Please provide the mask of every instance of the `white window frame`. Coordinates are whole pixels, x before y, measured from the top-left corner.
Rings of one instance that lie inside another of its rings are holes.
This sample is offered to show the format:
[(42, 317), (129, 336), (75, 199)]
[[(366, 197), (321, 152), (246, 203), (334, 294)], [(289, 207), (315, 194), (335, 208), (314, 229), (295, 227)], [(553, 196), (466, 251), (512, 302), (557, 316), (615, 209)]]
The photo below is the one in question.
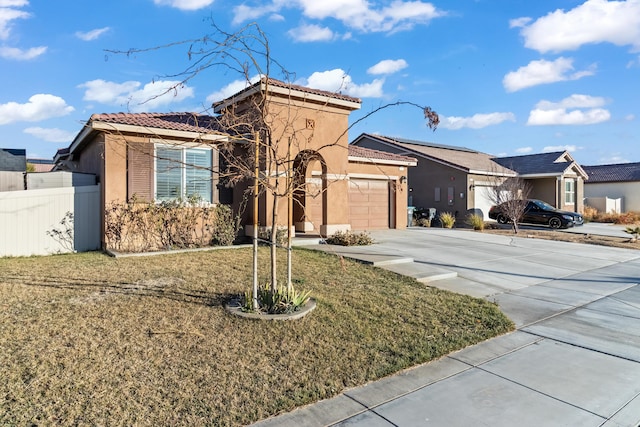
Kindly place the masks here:
[[(188, 151), (195, 151), (208, 152), (209, 167), (213, 166), (213, 152), (212, 148), (195, 146), (179, 146), (168, 144), (164, 144), (154, 143), (154, 199), (159, 202), (180, 199), (184, 200), (188, 197), (187, 190), (187, 171), (193, 168), (187, 164), (186, 157)], [(164, 197), (162, 198), (158, 197), (158, 150), (173, 150), (181, 152), (181, 157), (176, 167), (180, 167), (180, 194), (176, 198)], [(213, 204), (214, 195), (213, 194), (214, 189), (213, 182), (213, 171), (209, 171), (210, 177), (208, 200), (203, 198), (202, 203), (206, 205)]]
[(565, 179), (564, 191), (565, 195), (564, 199), (566, 205), (570, 205), (575, 204), (576, 196), (576, 180), (572, 178)]

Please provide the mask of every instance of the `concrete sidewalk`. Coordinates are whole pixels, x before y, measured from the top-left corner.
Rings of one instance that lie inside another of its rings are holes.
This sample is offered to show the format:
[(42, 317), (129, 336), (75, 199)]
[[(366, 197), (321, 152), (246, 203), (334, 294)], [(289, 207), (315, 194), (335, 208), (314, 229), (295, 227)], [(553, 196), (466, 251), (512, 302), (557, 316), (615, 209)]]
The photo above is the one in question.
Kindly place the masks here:
[(640, 419), (640, 251), (479, 233), (461, 230), (425, 229), (412, 228), (371, 233), (377, 243), (372, 246), (349, 248), (320, 245), (314, 247), (412, 276), (430, 285), (495, 301), (516, 324), (517, 331), (473, 346), (438, 360), (345, 392), (338, 396), (256, 424), (260, 426), (414, 426), (418, 425), (449, 426), (485, 425), (490, 426), (639, 426)]

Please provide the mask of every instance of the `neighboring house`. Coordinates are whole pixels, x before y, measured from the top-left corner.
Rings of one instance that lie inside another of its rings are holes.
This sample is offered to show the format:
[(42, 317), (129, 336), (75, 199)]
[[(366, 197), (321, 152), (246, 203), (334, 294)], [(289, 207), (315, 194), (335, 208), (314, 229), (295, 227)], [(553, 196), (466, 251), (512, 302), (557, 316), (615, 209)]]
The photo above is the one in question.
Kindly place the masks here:
[(0, 171), (22, 172), (26, 171), (26, 149), (4, 149), (0, 148)]
[(499, 158), (468, 148), (436, 144), (393, 137), (369, 134), (361, 134), (351, 144), (418, 158), (417, 167), (410, 169), (408, 174), (411, 199), (410, 204), (420, 208), (434, 208), (439, 212), (451, 212), (459, 218), (470, 212), (481, 214), (488, 220), (488, 211), (492, 204), (491, 195), (494, 187), (506, 178), (519, 176), (532, 185), (532, 198), (538, 198), (560, 208), (575, 211), (582, 211), (583, 184), (586, 174), (567, 152)]
[[(590, 177), (585, 183), (584, 193), (586, 200), (586, 204), (601, 211), (608, 212), (614, 211), (621, 213), (633, 211), (640, 212), (640, 163), (627, 163), (623, 164), (616, 164), (589, 166), (582, 167)], [(607, 206), (607, 199), (618, 200), (619, 202), (609, 209)]]
[[(407, 169), (416, 164), (414, 158), (348, 147), (348, 118), (351, 111), (360, 108), (360, 99), (288, 84), (271, 79), (263, 79), (244, 90), (214, 105), (215, 117), (191, 113), (142, 113), (94, 114), (66, 149), (59, 150), (55, 157), (56, 169), (95, 174), (101, 186), (102, 212), (109, 203), (130, 201), (135, 196), (138, 200), (159, 201), (198, 195), (204, 202), (230, 204), (238, 213), (247, 201), (247, 190), (252, 183), (246, 180), (227, 188), (220, 173), (225, 167), (219, 144), (231, 144), (240, 158), (251, 156), (243, 144), (233, 144), (237, 134), (228, 130), (230, 114), (251, 114), (256, 98), (265, 103), (271, 138), (277, 135), (281, 143), (277, 147), (282, 150), (288, 139), (297, 182), (304, 183), (305, 191), (297, 191), (294, 196), (294, 219), (296, 231), (327, 234), (350, 229), (401, 228), (406, 226), (407, 191), (406, 182)], [(273, 195), (263, 191), (258, 206), (258, 223), (261, 227), (270, 226), (272, 221), (270, 209), (274, 202)], [(287, 225), (287, 200), (278, 200), (278, 225)], [(282, 171), (267, 170), (263, 161), (260, 174), (282, 180)], [(253, 208), (242, 211), (244, 224), (253, 224)], [(260, 159), (268, 159), (269, 152), (263, 149)]]
[(587, 173), (572, 157), (567, 151), (518, 156), (494, 158), (494, 161), (505, 167), (513, 170), (531, 186), (531, 198), (540, 199), (559, 209), (576, 212), (583, 212), (584, 184), (588, 177)]
[(17, 191), (25, 189), (25, 179), (24, 174), (26, 170), (26, 150), (22, 149), (0, 149), (0, 192), (9, 191)]
[(506, 177), (514, 177), (516, 173), (494, 162), (492, 156), (467, 148), (435, 144), (399, 138), (369, 134), (362, 134), (353, 141), (351, 145), (392, 152), (396, 154), (409, 156), (417, 158), (417, 166), (409, 170), (408, 177), (410, 196), (410, 204), (419, 208), (434, 208), (439, 212), (450, 212), (460, 218), (471, 212), (481, 214), (488, 220), (488, 211), (492, 204), (490, 197), (491, 188)]
[(54, 161), (49, 159), (45, 159), (27, 158), (27, 165), (31, 165), (33, 169), (32, 172), (50, 172), (55, 165)]

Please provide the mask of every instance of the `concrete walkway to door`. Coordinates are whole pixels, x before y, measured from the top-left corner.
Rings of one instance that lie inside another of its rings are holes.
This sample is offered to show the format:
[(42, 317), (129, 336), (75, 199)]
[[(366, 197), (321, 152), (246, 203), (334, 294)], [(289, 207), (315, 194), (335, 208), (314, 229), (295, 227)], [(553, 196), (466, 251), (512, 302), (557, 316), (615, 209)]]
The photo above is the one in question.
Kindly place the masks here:
[(360, 387), (348, 390), (336, 397), (260, 422), (256, 426), (470, 426), (640, 426), (640, 251), (498, 235), (461, 230), (411, 228), (404, 230), (389, 230), (371, 233), (377, 244), (350, 248), (321, 245), (312, 247), (363, 261), (416, 278), (426, 284), (495, 301), (517, 326), (517, 331), (473, 346), (434, 361)]

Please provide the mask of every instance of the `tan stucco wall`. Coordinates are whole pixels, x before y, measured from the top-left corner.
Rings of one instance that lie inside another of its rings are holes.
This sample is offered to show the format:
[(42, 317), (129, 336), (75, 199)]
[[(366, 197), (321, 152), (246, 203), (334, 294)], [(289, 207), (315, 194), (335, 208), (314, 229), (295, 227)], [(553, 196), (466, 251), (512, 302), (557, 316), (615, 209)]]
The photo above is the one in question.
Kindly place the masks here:
[[(270, 97), (267, 121), (270, 125), (273, 144), (277, 144), (278, 157), (286, 158), (289, 142), (291, 140), (291, 158), (295, 158), (298, 153), (306, 150), (316, 152), (322, 159), (326, 166), (326, 178), (330, 183), (326, 188), (324, 198), (329, 206), (325, 207), (326, 225), (334, 225), (344, 227), (348, 226), (348, 184), (347, 180), (348, 168), (348, 136), (346, 132), (348, 125), (349, 110), (306, 102)], [(260, 224), (271, 226), (271, 211), (273, 204), (273, 196), (268, 193), (260, 213)], [(278, 202), (278, 224), (287, 225), (287, 202), (284, 198)]]
[(528, 179), (524, 180), (531, 185), (531, 191), (530, 198), (544, 201), (555, 207), (558, 207), (559, 187), (559, 180), (555, 177), (548, 177), (550, 178)]

